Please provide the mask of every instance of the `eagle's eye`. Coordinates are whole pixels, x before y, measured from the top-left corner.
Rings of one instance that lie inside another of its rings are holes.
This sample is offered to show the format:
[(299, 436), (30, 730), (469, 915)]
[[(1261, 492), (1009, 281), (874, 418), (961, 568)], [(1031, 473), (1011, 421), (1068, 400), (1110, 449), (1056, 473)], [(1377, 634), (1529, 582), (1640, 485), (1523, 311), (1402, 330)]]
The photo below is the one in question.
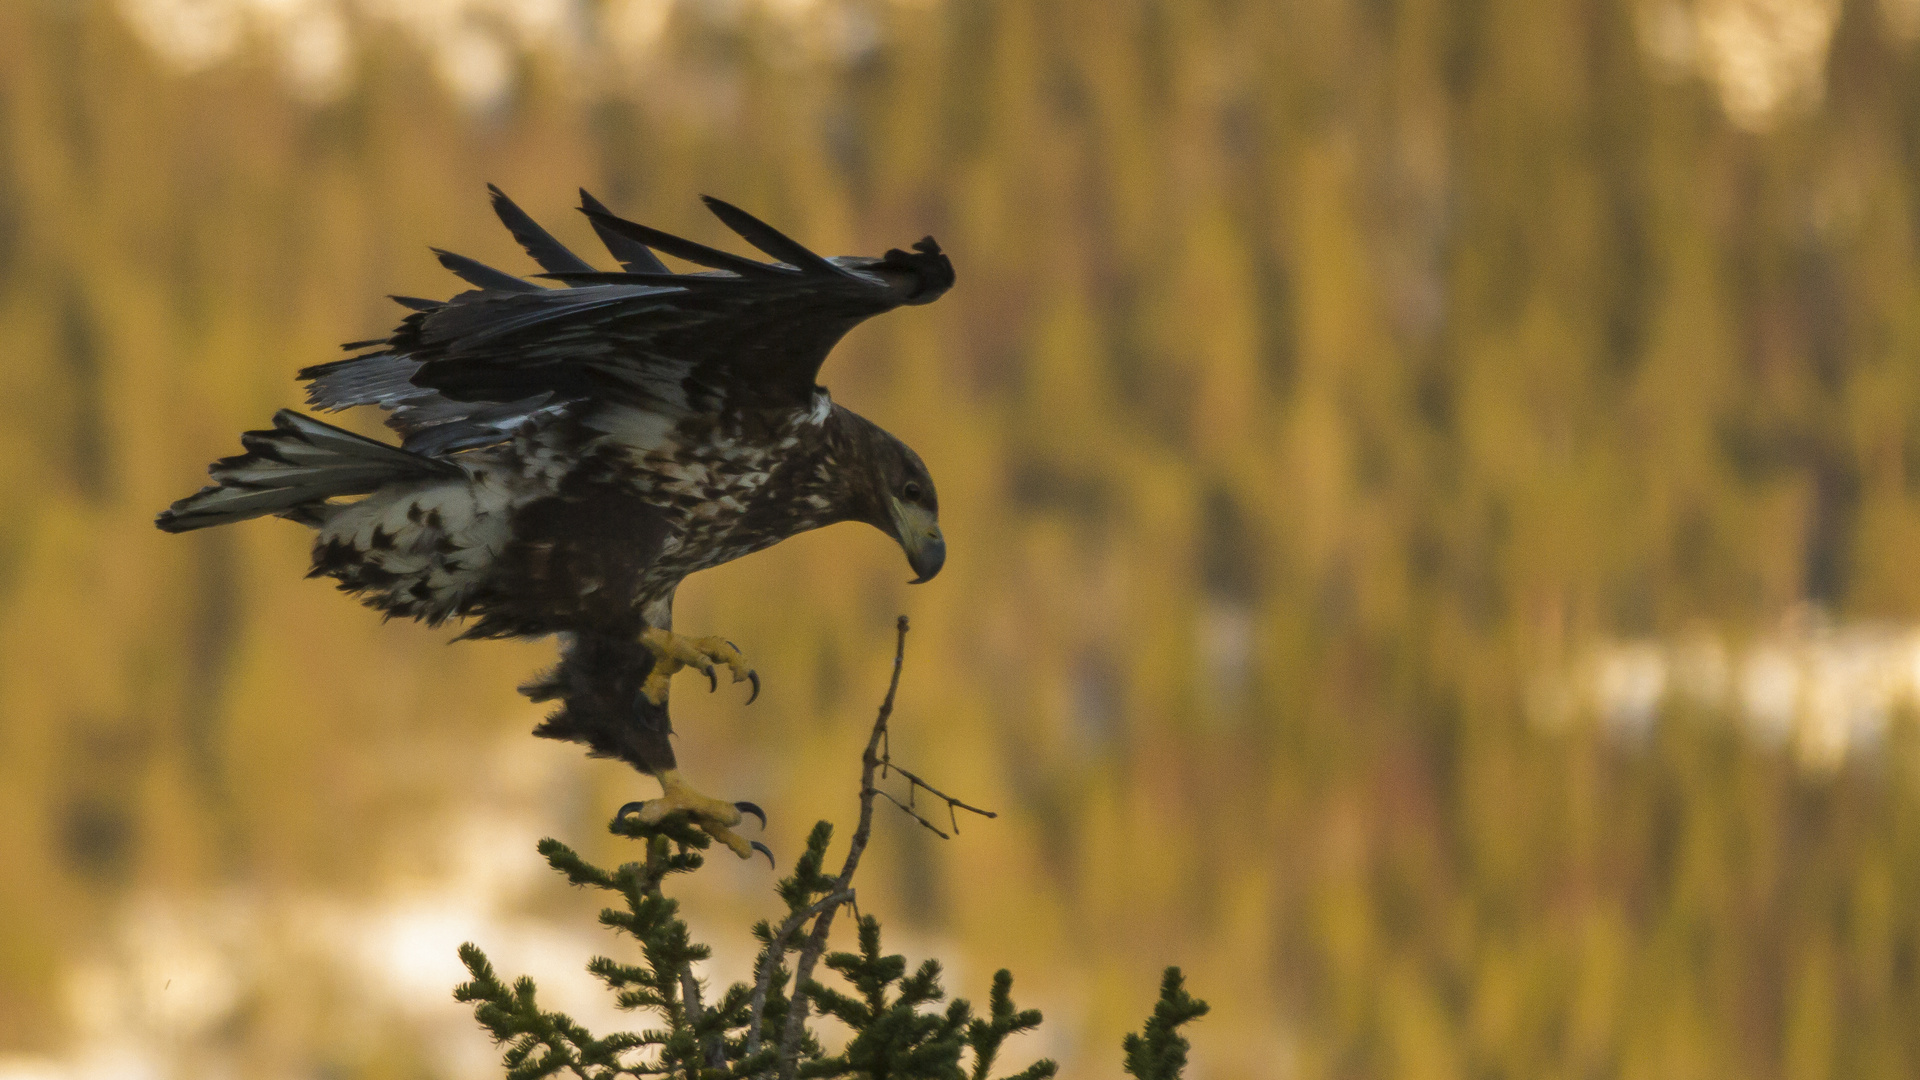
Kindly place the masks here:
[(921, 498), (922, 492), (922, 488), (917, 482), (909, 481), (904, 486), (902, 490), (902, 495), (904, 500), (910, 502), (916, 502)]

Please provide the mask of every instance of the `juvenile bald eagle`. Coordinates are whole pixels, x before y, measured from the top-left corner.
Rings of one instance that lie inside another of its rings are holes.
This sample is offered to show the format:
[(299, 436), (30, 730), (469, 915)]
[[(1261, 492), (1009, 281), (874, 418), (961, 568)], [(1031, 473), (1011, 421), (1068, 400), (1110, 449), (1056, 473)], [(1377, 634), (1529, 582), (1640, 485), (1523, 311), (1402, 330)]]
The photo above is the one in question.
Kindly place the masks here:
[[(659, 778), (664, 796), (637, 806), (648, 821), (682, 810), (744, 858), (753, 847), (731, 830), (752, 807), (697, 794), (677, 773), (666, 709), (668, 679), (681, 666), (753, 680), (737, 648), (717, 637), (688, 638), (672, 632), (672, 600), (680, 580), (812, 529), (842, 521), (865, 521), (895, 539), (920, 582), (939, 572), (945, 557), (934, 485), (918, 454), (868, 420), (834, 403), (816, 378), (828, 351), (856, 323), (897, 306), (930, 303), (954, 283), (953, 267), (930, 237), (884, 256), (823, 258), (736, 207), (708, 197), (709, 210), (773, 262), (743, 258), (615, 217), (583, 190), (581, 210), (624, 271), (601, 273), (561, 244), (496, 188), (489, 188), (499, 218), (558, 288), (545, 286), (443, 251), (440, 263), (474, 287), (445, 301), (394, 297), (412, 311), (388, 339), (350, 344), (360, 355), (302, 370), (309, 405), (326, 411), (375, 404), (402, 438), (397, 448), (283, 409), (268, 429), (242, 434), (244, 453), (212, 464), (212, 484), (159, 514), (158, 527), (173, 533), (273, 514), (316, 529), (312, 570), (375, 609), (436, 625), (454, 617), (474, 620), (460, 637), (560, 637), (561, 663), (523, 691), (561, 706), (534, 734), (579, 742)], [(674, 274), (655, 250), (709, 269)]]

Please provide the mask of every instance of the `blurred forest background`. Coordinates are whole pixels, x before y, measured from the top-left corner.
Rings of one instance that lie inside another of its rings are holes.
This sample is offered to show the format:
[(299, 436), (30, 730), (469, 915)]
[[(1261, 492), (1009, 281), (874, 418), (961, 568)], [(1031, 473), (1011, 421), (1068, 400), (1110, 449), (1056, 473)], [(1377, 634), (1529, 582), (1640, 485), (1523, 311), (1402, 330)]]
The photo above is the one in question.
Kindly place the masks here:
[[(1119, 1035), (1147, 1011), (1160, 965), (1177, 962), (1216, 1011), (1197, 1028), (1193, 1078), (1911, 1077), (1920, 1071), (1920, 573), (1920, 1), (1855, 0), (3, 0), (0, 13), (0, 939), (0, 1078), (492, 1077), (494, 1054), (450, 994), (464, 937), (598, 1023), (579, 965), (615, 943), (531, 850), (543, 833), (617, 860), (604, 820), (651, 783), (526, 734), (540, 714), (513, 687), (552, 658), (550, 644), (443, 644), (451, 632), (387, 624), (302, 575), (307, 531), (273, 520), (181, 539), (149, 523), (275, 408), (299, 403), (293, 373), (398, 320), (383, 294), (449, 295), (429, 244), (527, 269), (484, 201), (491, 180), (585, 253), (577, 184), (645, 223), (735, 247), (694, 196), (729, 198), (821, 251), (871, 254), (933, 232), (960, 272), (949, 297), (856, 330), (824, 372), (836, 395), (916, 445), (939, 480), (952, 559), (937, 583), (908, 590), (899, 552), (869, 529), (833, 528), (695, 579), (681, 592), (680, 626), (738, 640), (767, 682), (759, 703), (679, 685), (681, 759), (702, 787), (767, 805), (774, 849), (790, 859), (816, 817), (851, 825), (859, 748), (884, 682), (894, 613), (915, 619), (893, 748), (902, 761), (1001, 816), (944, 843), (902, 818), (882, 820), (860, 894), (910, 955), (942, 957), (955, 992), (979, 998), (999, 965), (1049, 1022), (1015, 1052), (1060, 1056), (1068, 1076), (1117, 1076)], [(765, 868), (727, 861), (683, 889), (719, 980), (750, 964), (747, 922), (776, 910)]]

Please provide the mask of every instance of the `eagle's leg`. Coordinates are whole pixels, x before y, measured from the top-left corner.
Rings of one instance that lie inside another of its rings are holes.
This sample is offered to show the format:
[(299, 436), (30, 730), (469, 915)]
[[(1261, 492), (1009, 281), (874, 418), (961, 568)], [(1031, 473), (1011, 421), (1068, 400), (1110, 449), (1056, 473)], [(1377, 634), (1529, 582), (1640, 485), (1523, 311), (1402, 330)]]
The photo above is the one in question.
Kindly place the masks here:
[(764, 845), (747, 840), (731, 830), (743, 821), (746, 813), (757, 815), (765, 826), (765, 814), (753, 803), (724, 801), (701, 794), (684, 781), (677, 768), (668, 768), (653, 774), (661, 784), (663, 796), (658, 799), (626, 804), (619, 812), (619, 817), (635, 810), (644, 824), (656, 824), (675, 812), (686, 812), (696, 825), (744, 859), (750, 857), (755, 849), (765, 853), (771, 864), (773, 856)]
[(758, 697), (759, 685), (758, 674), (749, 668), (739, 650), (730, 642), (718, 637), (693, 638), (676, 634), (669, 630), (650, 627), (641, 632), (640, 641), (656, 658), (642, 689), (649, 701), (657, 705), (665, 704), (671, 676), (683, 667), (691, 667), (707, 675), (717, 690), (716, 665), (723, 665), (731, 671), (733, 682), (751, 681), (753, 689), (748, 704)]

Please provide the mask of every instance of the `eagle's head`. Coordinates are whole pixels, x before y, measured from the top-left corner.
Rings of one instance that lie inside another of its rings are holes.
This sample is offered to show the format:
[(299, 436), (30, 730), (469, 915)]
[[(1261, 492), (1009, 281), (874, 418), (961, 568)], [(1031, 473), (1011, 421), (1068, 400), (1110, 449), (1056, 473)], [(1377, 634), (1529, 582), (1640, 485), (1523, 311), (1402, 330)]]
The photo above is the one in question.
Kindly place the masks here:
[(848, 445), (842, 463), (849, 519), (865, 521), (891, 536), (902, 548), (919, 584), (933, 578), (945, 564), (946, 546), (938, 521), (938, 504), (934, 482), (919, 455), (899, 439), (851, 411), (834, 406)]

